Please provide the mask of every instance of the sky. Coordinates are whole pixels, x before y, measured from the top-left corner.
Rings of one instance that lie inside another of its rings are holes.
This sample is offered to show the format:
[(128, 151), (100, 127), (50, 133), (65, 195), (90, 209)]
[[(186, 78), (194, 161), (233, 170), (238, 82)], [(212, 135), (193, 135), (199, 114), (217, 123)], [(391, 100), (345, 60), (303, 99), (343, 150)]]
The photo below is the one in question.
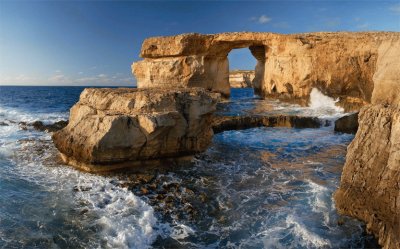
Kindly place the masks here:
[[(22, 1), (18, 0), (10, 1), (0, 0), (0, 85), (81, 85), (118, 86), (135, 85), (135, 80), (131, 73), (131, 63), (140, 60), (139, 54), (142, 42), (147, 37), (172, 35), (193, 32), (209, 34), (213, 33), (242, 31), (292, 33), (322, 31), (400, 31), (400, 0), (383, 1), (363, 0), (352, 1), (340, 0), (298, 1), (292, 0), (280, 1), (276, 0), (262, 1), (91, 1)], [(255, 61), (248, 49), (232, 50), (228, 57), (231, 69), (254, 69)]]

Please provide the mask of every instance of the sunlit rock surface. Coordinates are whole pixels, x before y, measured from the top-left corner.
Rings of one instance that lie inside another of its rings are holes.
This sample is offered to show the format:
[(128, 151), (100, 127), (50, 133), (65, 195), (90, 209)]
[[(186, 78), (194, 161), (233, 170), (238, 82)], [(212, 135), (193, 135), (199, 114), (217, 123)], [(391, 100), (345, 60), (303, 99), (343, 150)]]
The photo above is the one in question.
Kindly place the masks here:
[(360, 125), (355, 138), (348, 148), (348, 152), (346, 158), (346, 163), (343, 170), (340, 188), (336, 193), (335, 198), (337, 207), (340, 212), (344, 214), (356, 217), (366, 222), (368, 230), (378, 237), (380, 244), (387, 248), (400, 248), (400, 184), (400, 109), (392, 107), (385, 107), (381, 105), (364, 107), (359, 114), (359, 119)]
[(205, 150), (210, 143), (213, 135), (211, 124), (211, 116), (215, 109), (220, 94), (207, 92), (203, 89), (194, 88), (190, 89), (159, 90), (127, 89), (102, 89), (86, 89), (82, 92), (79, 102), (72, 107), (68, 126), (53, 135), (53, 140), (57, 148), (62, 154), (62, 158), (67, 163), (91, 171), (97, 171), (129, 166), (129, 162), (141, 160), (158, 159), (169, 157), (179, 157), (196, 153)]
[(237, 70), (229, 72), (229, 79), (230, 87), (233, 88), (250, 88), (253, 86), (252, 82), (255, 76), (254, 73), (254, 71), (250, 70)]
[[(400, 33), (396, 32), (326, 32), (283, 35), (285, 34), (263, 33), (239, 32), (237, 33), (224, 33), (212, 35), (188, 34), (166, 37), (154, 37), (146, 39), (143, 43), (141, 53), (143, 60), (133, 63), (132, 67), (133, 73), (136, 77), (139, 88), (158, 87), (187, 87), (198, 86), (218, 92), (226, 96), (230, 95), (229, 80), (229, 68), (227, 56), (232, 49), (248, 47), (257, 61), (253, 83), (257, 93), (263, 96), (272, 96), (284, 99), (303, 98), (307, 99), (313, 87), (332, 97), (340, 97), (339, 104), (353, 110), (358, 109), (371, 101), (374, 84), (391, 72), (385, 73), (385, 64), (393, 63), (395, 50), (400, 50)], [(378, 89), (375, 94), (381, 95)], [(392, 86), (397, 87), (394, 82)]]
[(382, 56), (378, 58), (377, 68), (374, 77), (375, 86), (372, 96), (372, 104), (361, 109), (359, 116), (359, 126), (356, 136), (348, 148), (345, 165), (343, 170), (340, 187), (335, 196), (337, 207), (341, 213), (359, 218), (367, 223), (367, 229), (379, 238), (379, 243), (386, 248), (400, 248), (400, 138), (400, 54), (400, 41), (387, 41), (382, 44), (379, 49)]

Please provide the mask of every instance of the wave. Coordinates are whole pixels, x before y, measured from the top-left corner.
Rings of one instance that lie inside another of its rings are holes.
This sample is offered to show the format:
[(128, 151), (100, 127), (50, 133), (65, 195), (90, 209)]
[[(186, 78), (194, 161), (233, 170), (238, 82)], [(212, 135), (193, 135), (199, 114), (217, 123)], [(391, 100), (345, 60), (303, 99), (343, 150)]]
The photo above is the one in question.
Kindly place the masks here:
[[(15, 228), (0, 226), (0, 242), (12, 247), (18, 247), (33, 240), (36, 244), (38, 240), (54, 236), (56, 232), (69, 233), (67, 228), (72, 221), (75, 231), (70, 233), (87, 234), (74, 244), (79, 247), (110, 248), (149, 248), (158, 235), (157, 228), (157, 220), (154, 214), (153, 208), (126, 188), (121, 187), (117, 177), (111, 177), (101, 176), (80, 172), (72, 168), (58, 164), (56, 156), (57, 152), (53, 145), (49, 134), (39, 132), (19, 130), (18, 125), (12, 124), (8, 126), (0, 126), (0, 182), (12, 184), (9, 190), (3, 189), (4, 193), (29, 185), (28, 192), (32, 191), (32, 196), (18, 203), (19, 196), (15, 196), (13, 202), (28, 210), (19, 221), (11, 221), (16, 223)], [(35, 230), (20, 231), (18, 236), (13, 236), (17, 231), (11, 232), (15, 229), (26, 227), (31, 220), (24, 216), (32, 213), (41, 213), (40, 217), (46, 217), (40, 227), (54, 227), (46, 232), (40, 236), (33, 236)], [(6, 111), (7, 115), (15, 114), (14, 120), (33, 120), (35, 116)], [(4, 205), (0, 209), (2, 214), (12, 212), (13, 206)], [(9, 218), (0, 216), (0, 221), (6, 225)], [(54, 226), (55, 220), (65, 220), (55, 228)], [(70, 239), (79, 235), (67, 235), (63, 237)], [(56, 114), (50, 114), (46, 117), (58, 116)], [(0, 194), (2, 199), (7, 197)], [(42, 197), (45, 201), (41, 201)]]

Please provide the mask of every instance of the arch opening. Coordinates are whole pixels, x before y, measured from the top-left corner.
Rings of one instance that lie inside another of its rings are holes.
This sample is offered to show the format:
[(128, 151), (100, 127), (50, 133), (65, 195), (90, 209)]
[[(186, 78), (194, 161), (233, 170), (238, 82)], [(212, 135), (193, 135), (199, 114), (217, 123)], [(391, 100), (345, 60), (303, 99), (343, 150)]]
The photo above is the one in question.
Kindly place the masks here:
[(237, 48), (232, 49), (228, 54), (229, 74), (229, 84), (231, 88), (252, 88), (255, 94), (260, 95), (261, 91), (262, 83), (264, 78), (265, 58), (265, 47), (261, 45), (252, 45), (247, 47)]

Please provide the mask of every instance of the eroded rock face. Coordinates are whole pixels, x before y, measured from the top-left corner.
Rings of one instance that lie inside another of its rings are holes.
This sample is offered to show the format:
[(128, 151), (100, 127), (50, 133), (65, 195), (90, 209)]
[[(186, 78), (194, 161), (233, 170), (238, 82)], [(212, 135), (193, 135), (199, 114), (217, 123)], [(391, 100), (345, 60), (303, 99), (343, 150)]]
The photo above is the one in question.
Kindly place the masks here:
[(231, 88), (249, 88), (253, 87), (253, 86), (252, 82), (255, 77), (254, 71), (250, 70), (238, 70), (234, 71), (231, 71), (229, 74), (229, 83)]
[[(398, 73), (398, 69), (392, 72), (384, 72), (385, 65), (392, 63), (399, 63), (394, 54), (400, 50), (400, 32), (361, 32), (313, 33), (285, 35), (281, 34), (240, 32), (241, 33), (226, 33), (211, 35), (189, 34), (167, 37), (154, 37), (145, 40), (142, 46), (141, 56), (145, 59), (132, 64), (133, 73), (136, 77), (139, 88), (158, 87), (187, 87), (198, 86), (221, 93), (225, 96), (229, 96), (229, 76), (227, 56), (232, 49), (248, 47), (257, 61), (254, 84), (255, 91), (263, 96), (271, 96), (285, 99), (302, 98), (308, 99), (311, 89), (315, 87), (330, 97), (341, 98), (340, 104), (346, 108), (347, 102), (351, 103), (349, 109), (353, 110), (371, 102), (375, 79)], [(381, 73), (374, 76), (378, 69)], [(377, 90), (376, 95), (382, 95)]]
[(100, 171), (104, 169), (111, 169), (121, 166), (129, 166), (129, 162), (189, 155), (205, 150), (211, 141), (213, 134), (211, 126), (211, 116), (215, 109), (220, 94), (207, 92), (202, 88), (165, 90), (161, 89), (152, 89), (151, 91), (143, 89), (102, 89), (86, 89), (82, 92), (79, 102), (72, 107), (68, 126), (52, 135), (54, 143), (62, 155), (64, 161), (85, 170)]
[(349, 146), (345, 165), (343, 171), (339, 190), (335, 193), (336, 206), (341, 213), (352, 216), (365, 221), (367, 225), (367, 229), (379, 238), (379, 243), (386, 248), (400, 248), (400, 142), (400, 108), (396, 107), (386, 107), (382, 105), (366, 106), (360, 111), (359, 118), (359, 128), (355, 138)]

